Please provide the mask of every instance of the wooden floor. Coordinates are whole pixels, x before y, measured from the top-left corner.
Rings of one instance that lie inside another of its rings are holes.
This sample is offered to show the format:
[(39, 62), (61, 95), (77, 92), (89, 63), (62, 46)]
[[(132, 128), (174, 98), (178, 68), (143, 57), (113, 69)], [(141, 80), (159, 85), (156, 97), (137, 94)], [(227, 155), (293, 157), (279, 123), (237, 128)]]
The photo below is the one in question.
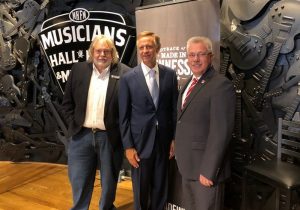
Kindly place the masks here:
[[(0, 161), (0, 210), (69, 210), (72, 204), (71, 193), (71, 189), (67, 175), (67, 166), (65, 165), (42, 163), (36, 163), (28, 162), (16, 163), (4, 161)], [(118, 184), (117, 194), (115, 204), (118, 210), (133, 210), (133, 197), (131, 183), (130, 181), (123, 181)], [(101, 193), (100, 182), (98, 178), (95, 182), (93, 196), (90, 207), (90, 210), (98, 210), (98, 200)]]

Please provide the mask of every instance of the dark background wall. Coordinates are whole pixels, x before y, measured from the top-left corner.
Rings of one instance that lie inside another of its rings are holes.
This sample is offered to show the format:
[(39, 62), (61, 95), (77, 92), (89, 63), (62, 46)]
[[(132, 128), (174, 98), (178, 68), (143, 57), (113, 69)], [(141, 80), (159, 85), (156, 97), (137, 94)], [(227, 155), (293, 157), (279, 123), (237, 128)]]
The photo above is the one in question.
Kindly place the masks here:
[[(65, 152), (67, 145), (67, 140), (64, 136), (63, 130), (57, 112), (57, 105), (61, 102), (63, 94), (59, 88), (56, 80), (49, 66), (39, 43), (38, 34), (44, 20), (63, 14), (68, 13), (75, 8), (85, 8), (91, 11), (107, 11), (119, 13), (125, 18), (129, 25), (135, 27), (135, 8), (151, 4), (162, 3), (162, 1), (152, 0), (141, 1), (131, 0), (67, 0), (63, 1), (59, 0), (42, 1), (38, 0), (0, 0), (0, 43), (1, 47), (0, 64), (0, 160), (57, 162), (66, 163), (66, 157)], [(132, 59), (126, 63), (133, 67), (136, 63), (136, 59)], [(135, 51), (132, 49), (132, 57), (135, 58)]]

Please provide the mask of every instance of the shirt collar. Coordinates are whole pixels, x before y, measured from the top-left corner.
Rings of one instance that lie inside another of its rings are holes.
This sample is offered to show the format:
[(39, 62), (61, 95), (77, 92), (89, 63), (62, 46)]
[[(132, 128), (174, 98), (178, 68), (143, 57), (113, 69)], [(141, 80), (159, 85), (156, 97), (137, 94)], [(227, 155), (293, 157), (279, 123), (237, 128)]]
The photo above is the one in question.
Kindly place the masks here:
[[(210, 65), (203, 74), (198, 77), (197, 78), (194, 74), (192, 77), (192, 79), (195, 78), (198, 80), (202, 78), (202, 80), (204, 80), (211, 70), (212, 68), (212, 66)], [(203, 81), (202, 82), (203, 84)]]
[(99, 72), (94, 63), (93, 65), (93, 72), (96, 76), (100, 78), (104, 78), (109, 75), (110, 65), (102, 71), (102, 73)]
[(198, 81), (202, 76), (201, 74), (199, 77), (197, 77), (194, 75), (193, 74), (192, 81), (195, 77)]
[[(147, 76), (149, 73), (150, 72), (151, 68), (150, 68), (142, 62), (141, 61), (141, 66), (144, 76)], [(158, 65), (156, 62), (156, 64), (152, 69), (155, 70), (155, 71), (158, 76), (159, 70)]]

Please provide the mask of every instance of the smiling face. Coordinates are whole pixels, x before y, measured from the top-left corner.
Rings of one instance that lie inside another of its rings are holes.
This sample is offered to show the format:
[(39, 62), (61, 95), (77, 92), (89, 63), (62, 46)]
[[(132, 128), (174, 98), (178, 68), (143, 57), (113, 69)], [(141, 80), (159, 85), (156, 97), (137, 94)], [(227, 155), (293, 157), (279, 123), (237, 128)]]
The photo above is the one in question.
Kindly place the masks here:
[(110, 65), (111, 65), (112, 61), (112, 48), (103, 40), (98, 40), (94, 45), (94, 47), (92, 53), (93, 62), (99, 71), (101, 72)]
[(157, 55), (159, 51), (159, 47), (157, 46), (155, 42), (155, 38), (152, 36), (144, 36), (146, 37), (141, 37), (137, 42), (137, 46), (140, 58), (142, 59), (143, 63), (149, 67), (149, 68), (153, 68), (156, 64)]
[(194, 76), (195, 75), (197, 77), (202, 76), (200, 75), (204, 74), (207, 69), (211, 64), (213, 55), (212, 54), (209, 50), (208, 52), (207, 46), (202, 42), (199, 42), (195, 43), (190, 43), (187, 49), (188, 61), (188, 65), (190, 68)]

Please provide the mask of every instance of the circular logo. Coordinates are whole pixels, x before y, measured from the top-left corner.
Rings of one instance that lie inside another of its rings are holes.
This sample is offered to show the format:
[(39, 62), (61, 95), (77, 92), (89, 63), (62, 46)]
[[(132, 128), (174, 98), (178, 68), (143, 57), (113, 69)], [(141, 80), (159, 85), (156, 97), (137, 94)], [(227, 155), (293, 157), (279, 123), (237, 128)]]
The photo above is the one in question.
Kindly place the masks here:
[(86, 21), (89, 17), (90, 15), (89, 11), (83, 8), (77, 8), (73, 10), (69, 13), (69, 19), (73, 21), (74, 22), (80, 22), (78, 23)]

